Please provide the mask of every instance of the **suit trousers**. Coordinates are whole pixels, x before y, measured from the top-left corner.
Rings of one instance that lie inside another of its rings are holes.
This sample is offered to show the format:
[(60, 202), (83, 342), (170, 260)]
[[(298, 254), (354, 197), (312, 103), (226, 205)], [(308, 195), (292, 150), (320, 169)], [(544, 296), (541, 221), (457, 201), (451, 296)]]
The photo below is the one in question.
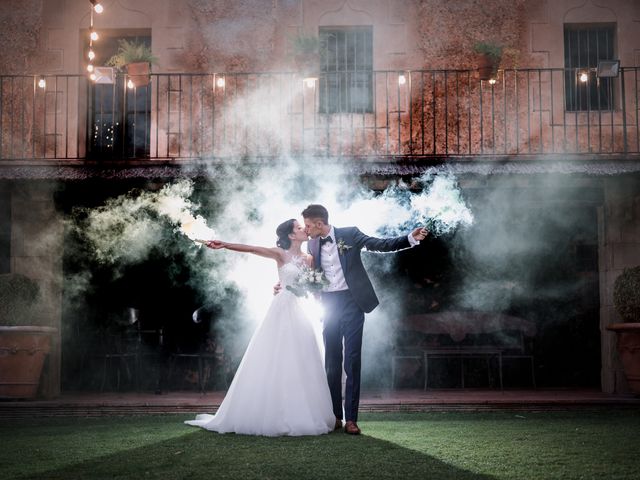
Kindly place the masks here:
[(335, 415), (338, 418), (343, 418), (342, 391), (343, 345), (344, 340), (344, 370), (346, 374), (346, 382), (344, 396), (344, 417), (346, 421), (357, 421), (360, 392), (361, 366), (361, 355), (364, 319), (364, 313), (355, 302), (349, 289), (343, 291), (322, 293), (322, 302), (325, 310), (324, 314), (323, 335), (325, 346), (325, 367)]

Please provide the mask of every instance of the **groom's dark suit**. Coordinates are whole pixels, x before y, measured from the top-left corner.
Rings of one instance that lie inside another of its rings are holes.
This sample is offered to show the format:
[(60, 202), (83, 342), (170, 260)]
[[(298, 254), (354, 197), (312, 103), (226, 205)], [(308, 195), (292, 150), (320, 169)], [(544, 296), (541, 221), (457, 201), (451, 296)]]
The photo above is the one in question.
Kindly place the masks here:
[[(364, 317), (364, 313), (369, 313), (377, 306), (379, 302), (361, 259), (361, 250), (365, 247), (368, 251), (391, 252), (411, 247), (407, 236), (387, 239), (381, 239), (367, 236), (355, 227), (338, 228), (334, 227), (335, 238), (331, 239), (338, 251), (339, 261), (348, 289), (339, 291), (321, 293), (325, 312), (323, 335), (325, 344), (325, 366), (335, 414), (337, 418), (342, 418), (342, 343), (344, 337), (344, 367), (346, 374), (346, 383), (344, 403), (345, 420), (357, 422), (360, 388), (361, 350)], [(313, 255), (316, 268), (322, 270), (322, 254), (319, 237), (308, 241), (309, 252)]]

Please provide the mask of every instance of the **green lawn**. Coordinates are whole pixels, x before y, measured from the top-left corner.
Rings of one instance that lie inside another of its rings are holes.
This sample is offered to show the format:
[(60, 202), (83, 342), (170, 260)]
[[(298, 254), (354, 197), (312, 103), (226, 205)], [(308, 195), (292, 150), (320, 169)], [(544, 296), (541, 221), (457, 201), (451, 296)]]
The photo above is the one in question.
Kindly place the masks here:
[(311, 478), (334, 479), (512, 479), (640, 479), (640, 409), (603, 410), (538, 413), (414, 413), (362, 415), (360, 423), (364, 435), (356, 437), (338, 433), (316, 437), (286, 438), (266, 438), (214, 433), (183, 425), (184, 415), (95, 418), (55, 418), (0, 421), (0, 470), (2, 479), (209, 479), (302, 479)]

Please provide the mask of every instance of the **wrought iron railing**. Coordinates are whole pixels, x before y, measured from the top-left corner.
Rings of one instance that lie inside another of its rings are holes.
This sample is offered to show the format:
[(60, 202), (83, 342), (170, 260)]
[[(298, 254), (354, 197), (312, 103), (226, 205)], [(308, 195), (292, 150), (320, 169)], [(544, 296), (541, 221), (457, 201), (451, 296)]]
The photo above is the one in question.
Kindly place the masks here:
[(480, 81), (475, 70), (377, 71), (366, 74), (349, 72), (305, 80), (293, 73), (173, 74), (152, 74), (149, 85), (129, 90), (126, 76), (116, 76), (114, 84), (95, 84), (78, 75), (32, 76), (0, 76), (0, 159), (43, 161), (47, 159), (161, 159), (295, 156), (406, 157), (535, 156), (579, 154), (640, 154), (638, 67), (622, 68), (618, 77), (608, 79), (598, 78), (593, 71), (554, 69), (500, 70), (494, 82)]

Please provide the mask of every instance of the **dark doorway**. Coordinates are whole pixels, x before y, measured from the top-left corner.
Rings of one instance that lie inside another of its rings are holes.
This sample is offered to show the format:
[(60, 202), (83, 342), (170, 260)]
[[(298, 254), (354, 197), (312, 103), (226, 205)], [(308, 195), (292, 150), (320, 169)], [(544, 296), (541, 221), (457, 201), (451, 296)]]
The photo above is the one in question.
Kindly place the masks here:
[[(125, 73), (116, 71), (113, 78), (113, 83), (89, 83), (89, 104), (88, 129), (89, 133), (88, 144), (89, 157), (93, 159), (143, 158), (149, 157), (150, 151), (151, 96), (152, 92), (151, 84), (144, 86), (133, 87)], [(104, 35), (93, 47), (96, 54), (96, 65), (104, 64), (118, 51), (118, 41), (122, 39), (131, 39), (151, 46), (151, 36)]]

